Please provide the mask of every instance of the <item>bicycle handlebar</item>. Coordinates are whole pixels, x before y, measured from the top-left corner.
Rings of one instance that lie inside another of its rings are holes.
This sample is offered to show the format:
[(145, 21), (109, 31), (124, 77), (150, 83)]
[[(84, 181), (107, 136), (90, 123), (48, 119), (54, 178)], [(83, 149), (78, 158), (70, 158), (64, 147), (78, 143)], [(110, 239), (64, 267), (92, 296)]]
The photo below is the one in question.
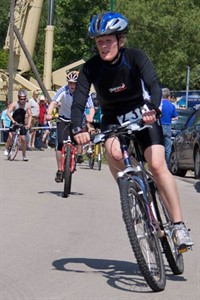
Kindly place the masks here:
[(52, 118), (51, 122), (52, 121), (56, 121), (57, 122), (62, 121), (66, 123), (71, 123), (71, 120), (67, 119), (62, 118), (64, 117), (59, 116), (57, 117)]
[(113, 134), (117, 135), (123, 132), (129, 134), (143, 130), (147, 128), (152, 128), (152, 125), (147, 124), (143, 124), (142, 119), (141, 119), (136, 122), (132, 121), (125, 121), (127, 122), (120, 124), (122, 125), (115, 125), (110, 129), (94, 135), (91, 139), (94, 144), (96, 144), (100, 143)]
[(25, 127), (25, 124), (17, 123), (13, 124), (10, 126), (10, 129), (16, 128), (20, 128)]

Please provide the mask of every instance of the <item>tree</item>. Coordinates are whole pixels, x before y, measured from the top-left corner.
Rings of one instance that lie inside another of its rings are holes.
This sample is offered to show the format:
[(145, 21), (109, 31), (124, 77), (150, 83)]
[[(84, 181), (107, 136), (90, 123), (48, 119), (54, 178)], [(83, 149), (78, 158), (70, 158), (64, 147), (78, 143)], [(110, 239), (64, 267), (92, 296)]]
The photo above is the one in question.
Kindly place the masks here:
[[(127, 45), (133, 47), (138, 47), (144, 50), (149, 56), (153, 63), (161, 83), (163, 86), (167, 86), (172, 90), (176, 90), (185, 89), (186, 83), (186, 68), (190, 65), (190, 89), (199, 89), (200, 77), (200, 60), (199, 56), (200, 50), (200, 32), (199, 28), (200, 20), (200, 9), (199, 0), (126, 0), (126, 1), (114, 0), (114, 9), (125, 15), (129, 21), (129, 33), (127, 36)], [(104, 1), (100, 0), (93, 1), (89, 0), (82, 1), (78, 0), (55, 0), (55, 14), (54, 18), (55, 32), (53, 60), (53, 70), (57, 69), (81, 59), (82, 58), (86, 59), (93, 55), (94, 43), (87, 35), (87, 30), (91, 16), (97, 13), (109, 10), (111, 1), (107, 0)], [(44, 0), (42, 15), (37, 41), (35, 49), (34, 60), (42, 76), (43, 73), (45, 33), (45, 27), (47, 26), (48, 10), (49, 0)], [(1, 2), (0, 29), (0, 49), (2, 49), (4, 44), (8, 26), (8, 14), (11, 1), (3, 0)], [(4, 68), (6, 63), (6, 57), (2, 58), (2, 54), (3, 50), (0, 50), (0, 68)]]
[(199, 27), (200, 19), (200, 9), (198, 1), (186, 0), (167, 0), (136, 0), (127, 2), (120, 7), (125, 12), (127, 17), (130, 21), (129, 45), (139, 47), (143, 49), (149, 54), (150, 58), (153, 62), (162, 85), (167, 86), (171, 89), (185, 89), (186, 75), (186, 68), (188, 64), (191, 69), (190, 89), (199, 89), (199, 73), (196, 72), (196, 68), (199, 63), (200, 43), (199, 45), (200, 35)]

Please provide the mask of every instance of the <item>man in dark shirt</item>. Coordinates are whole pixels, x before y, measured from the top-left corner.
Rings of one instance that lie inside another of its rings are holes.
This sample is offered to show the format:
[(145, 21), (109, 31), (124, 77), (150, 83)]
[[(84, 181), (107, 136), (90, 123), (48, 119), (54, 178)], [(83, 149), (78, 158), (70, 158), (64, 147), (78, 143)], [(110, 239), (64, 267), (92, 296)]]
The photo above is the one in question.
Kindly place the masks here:
[[(161, 96), (161, 91), (157, 77), (153, 67), (150, 61), (145, 53), (138, 49), (124, 47), (125, 32), (128, 26), (128, 22), (126, 18), (119, 13), (113, 12), (107, 12), (93, 17), (89, 26), (89, 34), (95, 41), (99, 53), (87, 61), (80, 72), (72, 105), (72, 111), (71, 115), (72, 125), (72, 130), (75, 139), (78, 144), (83, 144), (89, 142), (90, 138), (88, 132), (83, 132), (81, 121), (91, 84), (94, 85), (102, 111), (102, 130), (108, 129), (111, 125), (118, 124), (121, 117), (125, 120), (128, 112), (130, 117), (132, 111), (138, 108), (142, 117), (144, 123), (151, 124), (152, 128), (147, 128), (139, 133), (139, 141), (150, 170), (155, 178), (160, 193), (170, 211), (174, 224), (174, 231), (176, 235), (177, 245), (180, 249), (183, 245), (189, 246), (193, 245), (186, 228), (182, 220), (182, 216), (180, 202), (175, 181), (168, 169), (165, 159), (165, 153), (162, 129), (160, 122), (156, 117), (156, 111), (160, 104)], [(124, 169), (124, 165), (121, 151), (119, 143), (116, 138), (111, 137), (105, 141), (105, 147), (107, 159), (112, 174), (116, 180), (118, 171)], [(143, 86), (147, 88), (150, 96), (152, 105), (149, 110), (143, 109), (144, 101), (144, 93)]]
[[(29, 104), (26, 102), (27, 98), (26, 91), (21, 89), (18, 92), (18, 101), (11, 104), (7, 112), (8, 117), (9, 117), (13, 125), (21, 124), (25, 126), (20, 128), (20, 138), (22, 146), (22, 151), (23, 161), (28, 161), (28, 159), (26, 156), (26, 138), (27, 130), (30, 128), (31, 124), (32, 116)], [(8, 153), (8, 149), (12, 142), (12, 140), (9, 136), (9, 138), (5, 155), (9, 154)], [(27, 125), (25, 125), (25, 117), (27, 113), (28, 118)]]

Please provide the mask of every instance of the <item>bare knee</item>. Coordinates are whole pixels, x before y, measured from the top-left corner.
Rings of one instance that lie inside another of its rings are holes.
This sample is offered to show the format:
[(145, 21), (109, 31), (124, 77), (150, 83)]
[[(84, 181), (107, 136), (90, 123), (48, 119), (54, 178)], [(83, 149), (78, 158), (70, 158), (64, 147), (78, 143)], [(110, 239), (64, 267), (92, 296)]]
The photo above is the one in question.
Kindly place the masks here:
[(111, 161), (118, 161), (122, 160), (123, 156), (122, 157), (122, 153), (118, 139), (114, 138), (109, 138), (106, 142), (105, 144), (105, 148), (108, 161), (110, 160)]
[(26, 140), (26, 137), (25, 136), (21, 136), (21, 141), (23, 144)]

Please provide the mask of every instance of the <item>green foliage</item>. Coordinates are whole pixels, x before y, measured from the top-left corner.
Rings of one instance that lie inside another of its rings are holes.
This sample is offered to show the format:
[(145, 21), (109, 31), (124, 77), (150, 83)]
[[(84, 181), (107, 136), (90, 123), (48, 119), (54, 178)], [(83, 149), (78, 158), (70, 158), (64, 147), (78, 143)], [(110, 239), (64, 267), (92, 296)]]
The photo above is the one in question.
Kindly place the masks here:
[(0, 69), (7, 69), (8, 65), (9, 57), (8, 58), (9, 54), (8, 53), (1, 49), (0, 50)]
[[(9, 15), (10, 5), (10, 1), (6, 0), (1, 0), (1, 6), (0, 23), (0, 49), (2, 49), (5, 43), (5, 40), (7, 33), (9, 21)], [(0, 62), (0, 69), (1, 67), (1, 60)]]
[(169, 87), (171, 89), (185, 89), (186, 75), (186, 69), (189, 64), (191, 70), (190, 89), (199, 89), (199, 75), (196, 71), (196, 67), (199, 63), (200, 44), (199, 46), (200, 34), (199, 28), (200, 20), (200, 6), (197, 2), (190, 0), (167, 0), (158, 0), (137, 0), (128, 2), (126, 6), (125, 4), (122, 8), (130, 22), (130, 28), (128, 40), (128, 44), (131, 46), (135, 46), (143, 49), (147, 52), (155, 67), (159, 78), (162, 84)]
[[(138, 47), (144, 50), (149, 56), (153, 63), (161, 83), (163, 86), (167, 86), (173, 90), (178, 90), (185, 89), (186, 83), (186, 72), (187, 66), (190, 66), (190, 89), (199, 89), (200, 81), (200, 32), (199, 28), (200, 20), (200, 7), (199, 0), (122, 0), (116, 0), (112, 2), (115, 10), (124, 14), (129, 19), (129, 33), (127, 36), (127, 46)], [(53, 70), (63, 67), (82, 58), (87, 59), (93, 55), (94, 42), (88, 38), (87, 33), (90, 17), (94, 14), (111, 9), (111, 0), (96, 0), (95, 2), (91, 0), (79, 1), (81, 0), (56, 0), (55, 5), (54, 24), (55, 28), (54, 39)], [(45, 36), (45, 28), (47, 25), (48, 20), (49, 0), (44, 0), (42, 14), (34, 56), (34, 61), (42, 76), (43, 73)], [(0, 31), (0, 49), (3, 48), (8, 26), (8, 14), (11, 1), (1, 0)], [(0, 53), (0, 68), (4, 68), (7, 63), (7, 55), (3, 56), (3, 50)]]
[(90, 18), (94, 14), (102, 10), (106, 10), (107, 6), (98, 0), (94, 2), (90, 0), (84, 1), (77, 0), (75, 1), (61, 1), (57, 0), (55, 8), (55, 40), (54, 57), (54, 61), (53, 68), (56, 69), (67, 64), (73, 63), (73, 62), (82, 58), (86, 58), (90, 56), (89, 54), (91, 45), (91, 42), (87, 35), (87, 30)]

